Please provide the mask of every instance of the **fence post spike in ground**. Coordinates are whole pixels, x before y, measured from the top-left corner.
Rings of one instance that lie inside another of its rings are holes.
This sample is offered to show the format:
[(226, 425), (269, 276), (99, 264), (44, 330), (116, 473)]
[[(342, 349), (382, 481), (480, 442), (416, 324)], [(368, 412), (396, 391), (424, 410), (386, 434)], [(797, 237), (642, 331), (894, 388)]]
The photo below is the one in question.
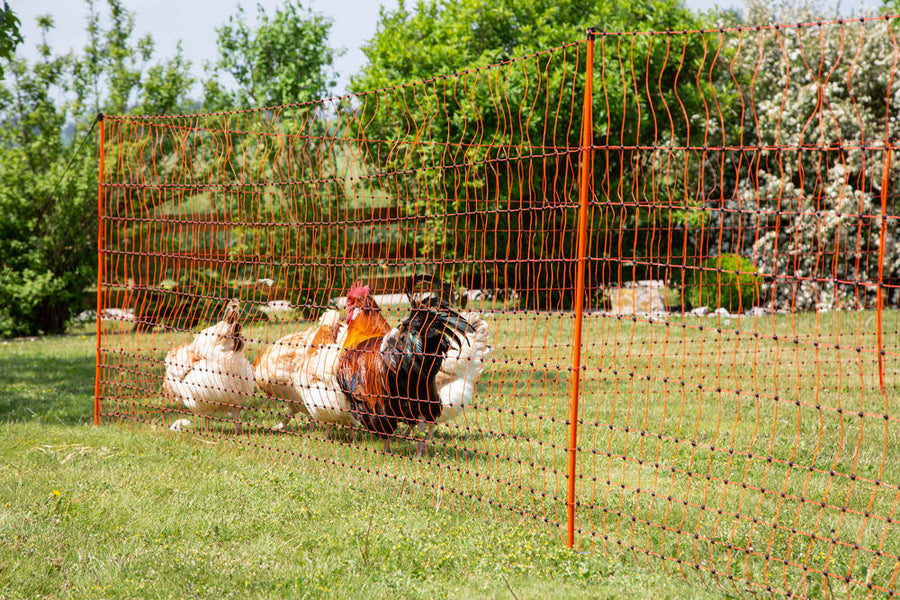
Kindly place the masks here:
[(587, 249), (588, 227), (590, 218), (588, 207), (592, 190), (592, 152), (593, 135), (592, 96), (595, 29), (590, 27), (587, 32), (585, 68), (585, 86), (582, 116), (582, 133), (579, 172), (579, 199), (576, 279), (574, 293), (574, 306), (575, 318), (573, 338), (573, 351), (569, 408), (567, 512), (567, 546), (573, 549), (575, 542), (575, 522), (577, 455), (581, 361), (582, 331), (585, 287), (585, 264)]

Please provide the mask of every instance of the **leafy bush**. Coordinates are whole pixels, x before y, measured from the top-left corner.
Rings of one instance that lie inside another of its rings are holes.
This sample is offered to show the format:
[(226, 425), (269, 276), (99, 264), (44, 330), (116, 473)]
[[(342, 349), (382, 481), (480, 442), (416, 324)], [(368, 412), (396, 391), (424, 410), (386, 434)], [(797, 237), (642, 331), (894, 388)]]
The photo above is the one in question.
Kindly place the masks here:
[[(60, 182), (65, 166), (57, 149), (49, 142), (39, 149), (6, 148), (0, 151), (0, 337), (61, 333), (71, 317), (85, 309), (82, 291), (96, 277), (92, 263), (96, 260), (96, 184), (90, 180), (95, 174), (89, 157), (75, 162), (66, 179)], [(40, 165), (44, 176), (37, 178), (30, 164)], [(52, 115), (44, 115), (52, 123)]]
[(759, 303), (759, 293), (762, 280), (752, 262), (747, 258), (732, 254), (726, 254), (710, 258), (703, 263), (702, 268), (694, 270), (686, 287), (686, 296), (693, 307), (707, 306), (711, 308), (724, 308), (730, 312), (736, 312), (746, 310)]
[(22, 270), (5, 269), (0, 276), (0, 337), (9, 337), (61, 331), (73, 312), (86, 308), (82, 303), (82, 295), (80, 291), (90, 279), (90, 271), (65, 274), (59, 277), (50, 271), (45, 270), (38, 272), (26, 268)]

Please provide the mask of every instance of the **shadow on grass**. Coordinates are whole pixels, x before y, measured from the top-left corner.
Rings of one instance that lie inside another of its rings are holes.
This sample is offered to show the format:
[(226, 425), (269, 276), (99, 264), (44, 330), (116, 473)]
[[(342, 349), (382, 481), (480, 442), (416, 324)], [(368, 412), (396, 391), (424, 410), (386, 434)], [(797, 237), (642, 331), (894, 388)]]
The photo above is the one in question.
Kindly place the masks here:
[(0, 356), (0, 422), (37, 421), (68, 424), (83, 424), (92, 420), (95, 361), (93, 356), (54, 357), (53, 356), (28, 355)]

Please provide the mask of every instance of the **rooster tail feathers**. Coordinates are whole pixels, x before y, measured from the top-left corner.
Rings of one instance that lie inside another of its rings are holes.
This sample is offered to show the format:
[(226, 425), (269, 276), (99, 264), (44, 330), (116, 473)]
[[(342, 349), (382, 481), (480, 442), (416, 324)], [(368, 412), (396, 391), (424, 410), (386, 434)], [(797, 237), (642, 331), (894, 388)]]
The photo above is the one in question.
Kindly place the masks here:
[(454, 329), (458, 332), (464, 334), (475, 332), (476, 330), (475, 326), (463, 315), (451, 309), (448, 309), (445, 321), (446, 325)]
[(445, 309), (429, 311), (433, 316), (435, 325), (439, 327), (448, 344), (457, 344), (462, 345), (466, 337), (476, 332), (476, 328), (468, 318), (451, 308), (443, 308)]
[(483, 320), (479, 316), (469, 317), (475, 323), (473, 332), (467, 333), (460, 343), (452, 348), (445, 363), (444, 371), (451, 377), (456, 377), (466, 374), (473, 382), (483, 369), (483, 364), (489, 360), (493, 353), (493, 348), (490, 344), (490, 328), (488, 322)]
[[(435, 275), (421, 274), (411, 276), (404, 280), (404, 292), (409, 299), (411, 304), (414, 308), (421, 305), (429, 300), (438, 299), (442, 305), (449, 307), (449, 304), (452, 293), (452, 286)], [(430, 284), (421, 288), (419, 299), (415, 298), (416, 292), (416, 288), (418, 284)], [(428, 298), (422, 298), (422, 295), (429, 292), (436, 295), (429, 296)]]
[[(451, 308), (445, 306), (441, 307), (429, 307), (421, 306), (412, 310), (400, 327), (401, 334), (414, 334), (418, 332), (430, 337), (437, 335), (442, 336), (441, 353), (445, 352), (454, 342), (461, 345), (465, 336), (475, 331), (475, 327), (462, 315)], [(429, 298), (424, 302), (429, 302), (437, 298)]]
[[(456, 333), (451, 334), (461, 343), (457, 333), (467, 334), (475, 331), (475, 327), (460, 313), (451, 306), (450, 301), (452, 293), (452, 285), (433, 275), (422, 274), (409, 277), (404, 282), (404, 292), (410, 300), (410, 304), (413, 312), (424, 310), (433, 315), (428, 321), (432, 321), (437, 325), (453, 329)], [(430, 284), (423, 287), (416, 298), (416, 290), (417, 284)], [(422, 297), (427, 293), (433, 294), (428, 296)]]

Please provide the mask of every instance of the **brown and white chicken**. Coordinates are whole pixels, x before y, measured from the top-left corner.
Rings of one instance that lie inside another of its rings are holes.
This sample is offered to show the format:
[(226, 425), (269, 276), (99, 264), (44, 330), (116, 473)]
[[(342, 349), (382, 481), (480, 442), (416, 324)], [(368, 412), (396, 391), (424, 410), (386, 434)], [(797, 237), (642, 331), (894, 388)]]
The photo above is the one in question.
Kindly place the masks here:
[(257, 387), (270, 397), (285, 401), (289, 411), (281, 419), (274, 429), (280, 431), (285, 429), (292, 418), (300, 413), (310, 417), (308, 391), (308, 385), (295, 380), (295, 373), (310, 368), (314, 370), (326, 368), (321, 356), (328, 346), (333, 344), (340, 333), (346, 330), (346, 325), (342, 323), (340, 310), (328, 310), (319, 318), (317, 326), (282, 337), (267, 347), (258, 357), (253, 365)]
[(339, 357), (343, 352), (348, 333), (348, 325), (340, 319), (340, 314), (336, 311), (339, 321), (334, 329), (334, 337), (322, 346), (313, 346), (293, 372), (292, 378), (293, 384), (303, 399), (305, 408), (311, 420), (316, 423), (324, 424), (326, 428), (326, 437), (330, 437), (332, 425), (358, 426), (359, 422), (351, 413), (349, 401), (340, 388), (337, 378), (337, 372)]
[[(207, 430), (209, 418), (224, 414), (230, 414), (235, 424), (236, 434), (240, 435), (242, 431), (240, 416), (241, 409), (251, 401), (255, 388), (254, 369), (242, 353), (246, 344), (239, 319), (239, 301), (235, 299), (228, 303), (221, 321), (197, 334), (190, 343), (172, 348), (165, 358), (164, 392), (180, 401), (185, 408), (204, 417)], [(170, 426), (171, 430), (180, 430), (190, 426), (189, 419), (179, 419)]]

